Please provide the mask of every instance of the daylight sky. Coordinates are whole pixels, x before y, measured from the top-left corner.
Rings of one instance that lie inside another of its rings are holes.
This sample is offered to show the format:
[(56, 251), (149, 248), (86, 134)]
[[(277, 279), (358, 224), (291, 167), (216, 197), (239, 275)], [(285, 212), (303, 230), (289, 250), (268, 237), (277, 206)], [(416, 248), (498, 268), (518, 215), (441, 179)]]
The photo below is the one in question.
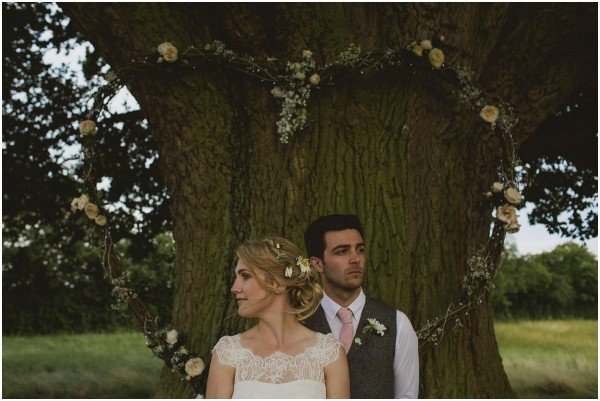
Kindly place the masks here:
[(550, 234), (543, 225), (529, 225), (526, 214), (529, 207), (526, 209), (524, 208), (518, 211), (521, 228), (519, 232), (515, 234), (507, 234), (507, 243), (515, 243), (520, 255), (531, 254), (535, 254), (552, 251), (558, 245), (563, 243), (572, 241), (584, 246), (594, 255), (598, 256), (598, 238), (596, 237), (583, 243), (581, 241)]

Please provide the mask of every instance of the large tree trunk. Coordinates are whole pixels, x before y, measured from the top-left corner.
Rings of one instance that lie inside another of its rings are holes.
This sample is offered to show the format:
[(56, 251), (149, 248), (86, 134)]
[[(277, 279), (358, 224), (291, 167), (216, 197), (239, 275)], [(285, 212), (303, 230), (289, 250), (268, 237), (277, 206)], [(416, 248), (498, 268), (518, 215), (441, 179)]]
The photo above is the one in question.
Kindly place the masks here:
[[(481, 195), (494, 179), (501, 155), (498, 138), (467, 105), (460, 103), (449, 87), (406, 69), (376, 71), (337, 77), (333, 85), (322, 85), (310, 98), (310, 127), (291, 138), (289, 145), (280, 143), (275, 129), (279, 111), (267, 85), (223, 67), (183, 73), (140, 73), (130, 87), (145, 114), (159, 149), (162, 172), (171, 197), (177, 260), (173, 326), (189, 335), (188, 347), (204, 355), (221, 335), (240, 331), (250, 323), (238, 319), (229, 291), (234, 265), (233, 249), (245, 238), (281, 234), (302, 246), (302, 232), (312, 219), (327, 213), (357, 213), (364, 223), (368, 255), (365, 291), (405, 311), (417, 330), (429, 319), (442, 315), (461, 293), (467, 258), (487, 239), (491, 210)], [(297, 60), (305, 48), (313, 51), (319, 65), (330, 61), (352, 43), (360, 44), (364, 51), (403, 47), (413, 40), (445, 36), (447, 61), (472, 67), (477, 77), (486, 76), (486, 88), (516, 105), (518, 112), (525, 111), (520, 134), (531, 132), (564, 100), (560, 83), (577, 73), (562, 65), (542, 76), (537, 66), (546, 61), (541, 50), (568, 28), (569, 7), (548, 5), (538, 10), (519, 5), (304, 3), (266, 4), (177, 4), (159, 3), (117, 4), (67, 3), (61, 6), (116, 71), (134, 57), (145, 55), (166, 39), (181, 49), (220, 40), (236, 51), (264, 61), (268, 55), (284, 60)], [(420, 397), (501, 398), (513, 396), (496, 344), (490, 303), (486, 300), (470, 312), (459, 331), (447, 332), (437, 348), (422, 355)], [(160, 397), (178, 397), (191, 394), (189, 386), (166, 370), (156, 394)], [(550, 24), (555, 13), (563, 13), (564, 31)]]

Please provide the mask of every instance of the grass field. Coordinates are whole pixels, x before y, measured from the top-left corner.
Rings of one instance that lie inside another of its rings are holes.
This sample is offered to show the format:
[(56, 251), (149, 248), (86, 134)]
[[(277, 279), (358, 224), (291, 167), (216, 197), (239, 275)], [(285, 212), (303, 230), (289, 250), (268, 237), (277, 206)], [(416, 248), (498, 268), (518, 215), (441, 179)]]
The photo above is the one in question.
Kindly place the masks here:
[(495, 329), (504, 367), (512, 386), (519, 398), (598, 398), (598, 322), (587, 320), (556, 320), (554, 321), (530, 321), (515, 323), (495, 323)]
[[(2, 398), (151, 398), (162, 367), (162, 361), (156, 359), (144, 345), (142, 334), (127, 332), (125, 333), (69, 335), (22, 337), (3, 337), (2, 358)], [(562, 320), (512, 323), (496, 323), (496, 332), (505, 370), (517, 395), (522, 398), (598, 398), (598, 374), (597, 321)]]
[(2, 352), (2, 398), (151, 398), (162, 367), (162, 361), (153, 357), (151, 351), (145, 347), (145, 340), (141, 334), (133, 332), (124, 333), (67, 335), (22, 337), (3, 337)]

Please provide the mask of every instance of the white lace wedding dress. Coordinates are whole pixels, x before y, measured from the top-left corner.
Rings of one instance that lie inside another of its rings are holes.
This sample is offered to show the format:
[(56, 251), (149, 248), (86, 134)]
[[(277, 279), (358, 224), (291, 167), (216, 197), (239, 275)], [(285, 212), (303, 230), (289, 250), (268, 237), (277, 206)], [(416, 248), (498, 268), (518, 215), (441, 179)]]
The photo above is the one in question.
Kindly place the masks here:
[(330, 334), (317, 333), (316, 343), (297, 355), (292, 356), (278, 351), (264, 358), (256, 355), (249, 349), (242, 346), (239, 335), (222, 337), (213, 349), (213, 356), (217, 355), (219, 363), (229, 365), (235, 368), (235, 376), (233, 398), (326, 398), (326, 391), (323, 368), (328, 364), (338, 359), (341, 343)]

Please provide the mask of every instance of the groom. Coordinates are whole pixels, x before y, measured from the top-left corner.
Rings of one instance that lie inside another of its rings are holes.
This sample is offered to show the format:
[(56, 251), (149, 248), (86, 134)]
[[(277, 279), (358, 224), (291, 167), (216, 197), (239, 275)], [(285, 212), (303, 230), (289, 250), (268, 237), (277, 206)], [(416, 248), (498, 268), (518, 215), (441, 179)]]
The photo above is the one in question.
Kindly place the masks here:
[[(327, 333), (331, 332), (343, 343), (347, 353), (350, 373), (351, 398), (417, 398), (419, 383), (419, 362), (417, 337), (409, 320), (405, 314), (392, 308), (365, 295), (361, 287), (365, 265), (365, 247), (362, 228), (357, 216), (336, 214), (321, 217), (314, 221), (306, 230), (304, 238), (311, 265), (320, 273), (324, 294), (320, 307), (306, 322), (307, 327), (318, 332)], [(366, 326), (368, 331), (362, 332)]]

